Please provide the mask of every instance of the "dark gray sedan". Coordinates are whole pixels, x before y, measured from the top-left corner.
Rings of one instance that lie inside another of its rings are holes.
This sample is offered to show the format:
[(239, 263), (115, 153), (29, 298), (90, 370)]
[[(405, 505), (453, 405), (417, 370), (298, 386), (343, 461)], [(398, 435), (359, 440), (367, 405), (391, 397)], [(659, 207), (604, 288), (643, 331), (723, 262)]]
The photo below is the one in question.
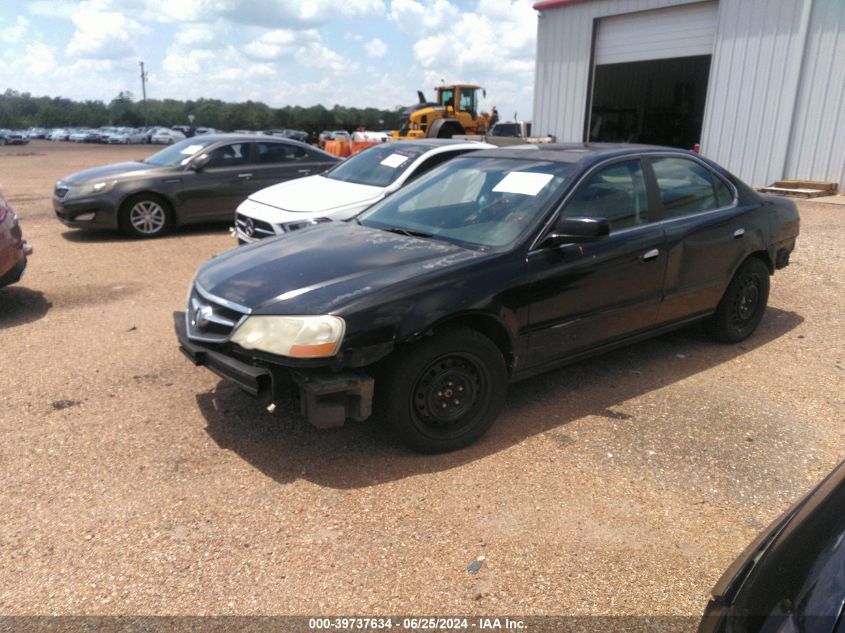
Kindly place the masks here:
[(114, 164), (82, 171), (63, 178), (56, 183), (52, 203), (57, 217), (65, 225), (77, 228), (118, 229), (133, 237), (158, 237), (175, 226), (206, 221), (230, 220), (238, 204), (255, 191), (283, 181), (323, 172), (341, 160), (313, 147), (292, 140), (253, 135), (208, 135), (186, 139), (150, 156), (142, 161)]

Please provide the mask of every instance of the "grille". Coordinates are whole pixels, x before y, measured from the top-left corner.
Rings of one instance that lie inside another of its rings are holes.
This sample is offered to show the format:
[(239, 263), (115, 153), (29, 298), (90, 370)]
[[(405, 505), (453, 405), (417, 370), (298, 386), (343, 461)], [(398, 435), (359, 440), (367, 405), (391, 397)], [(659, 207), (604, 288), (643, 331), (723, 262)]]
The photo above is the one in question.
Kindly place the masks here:
[(236, 214), (236, 226), (247, 236), (259, 239), (276, 235), (276, 232), (270, 223), (245, 216), (241, 214)]
[(191, 291), (186, 318), (189, 336), (194, 339), (211, 342), (222, 342), (226, 341), (234, 329), (245, 316), (251, 311), (247, 308), (233, 303), (212, 295), (203, 290), (199, 285), (195, 284)]

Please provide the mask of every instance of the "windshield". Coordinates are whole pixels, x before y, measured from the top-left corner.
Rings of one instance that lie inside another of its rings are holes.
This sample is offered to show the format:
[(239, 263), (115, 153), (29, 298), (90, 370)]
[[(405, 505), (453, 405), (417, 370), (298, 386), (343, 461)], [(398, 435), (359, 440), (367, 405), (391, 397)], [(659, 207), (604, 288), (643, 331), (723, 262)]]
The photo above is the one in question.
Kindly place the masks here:
[(519, 137), (521, 134), (520, 126), (516, 123), (497, 123), (491, 128), (490, 136), (509, 137)]
[(419, 146), (397, 146), (389, 143), (385, 143), (370, 148), (352, 156), (323, 175), (329, 178), (336, 180), (378, 187), (386, 187), (395, 181), (427, 148)]
[(462, 157), (439, 167), (358, 216), (359, 223), (366, 226), (449, 241), (465, 246), (477, 248), (495, 248), (510, 245), (529, 230), (573, 172), (572, 165), (547, 161), (506, 158), (484, 158)]
[(210, 140), (202, 140), (194, 138), (190, 138), (173, 144), (162, 150), (150, 156), (143, 161), (145, 163), (160, 166), (177, 166), (186, 164), (189, 159), (214, 142)]

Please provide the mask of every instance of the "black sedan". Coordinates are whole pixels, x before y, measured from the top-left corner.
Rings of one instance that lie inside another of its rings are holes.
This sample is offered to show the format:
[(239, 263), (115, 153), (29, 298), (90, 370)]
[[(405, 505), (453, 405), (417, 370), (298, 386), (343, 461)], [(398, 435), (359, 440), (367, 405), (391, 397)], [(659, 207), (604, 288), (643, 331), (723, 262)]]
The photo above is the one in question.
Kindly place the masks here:
[(845, 633), (845, 461), (822, 482), (776, 521), (748, 547), (724, 574), (712, 591), (712, 596), (700, 625), (698, 633), (751, 633), (764, 632), (799, 633)]
[(349, 221), (321, 224), (224, 253), (198, 269), (186, 313), (175, 316), (180, 346), (192, 360), (234, 381), (251, 394), (278, 400), (298, 388), (305, 418), (321, 427), (369, 417), (373, 399), (409, 447), (426, 452), (453, 450), (475, 441), (490, 427), (503, 405), (509, 382), (703, 319), (715, 340), (736, 344), (751, 335), (761, 321), (767, 303), (770, 275), (787, 265), (798, 235), (799, 217), (793, 201), (759, 195), (723, 169), (695, 154), (666, 148), (602, 145), (548, 145), (484, 150), (447, 162)]
[(181, 141), (141, 161), (109, 165), (78, 172), (57, 181), (53, 196), (53, 205), (57, 218), (68, 226), (79, 228), (118, 229), (133, 237), (148, 238), (162, 235), (175, 226), (206, 221), (230, 220), (237, 206), (253, 192), (283, 181), (323, 172), (340, 160), (336, 157), (296, 141), (253, 135), (207, 135)]

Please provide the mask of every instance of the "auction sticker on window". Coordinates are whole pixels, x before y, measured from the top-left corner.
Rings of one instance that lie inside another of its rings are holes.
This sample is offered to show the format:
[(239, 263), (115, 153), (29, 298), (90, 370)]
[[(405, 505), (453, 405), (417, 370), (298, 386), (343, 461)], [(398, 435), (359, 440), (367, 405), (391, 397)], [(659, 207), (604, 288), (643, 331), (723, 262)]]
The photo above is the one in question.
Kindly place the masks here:
[(549, 182), (553, 178), (552, 174), (539, 173), (535, 172), (509, 172), (493, 189), (494, 192), (510, 193), (532, 196), (536, 196)]
[(189, 145), (189, 146), (181, 150), (181, 153), (184, 154), (188, 155), (196, 153), (198, 151), (203, 148), (203, 145)]
[(382, 160), (380, 164), (394, 169), (397, 168), (403, 164), (408, 160), (408, 157), (397, 153), (393, 153)]

